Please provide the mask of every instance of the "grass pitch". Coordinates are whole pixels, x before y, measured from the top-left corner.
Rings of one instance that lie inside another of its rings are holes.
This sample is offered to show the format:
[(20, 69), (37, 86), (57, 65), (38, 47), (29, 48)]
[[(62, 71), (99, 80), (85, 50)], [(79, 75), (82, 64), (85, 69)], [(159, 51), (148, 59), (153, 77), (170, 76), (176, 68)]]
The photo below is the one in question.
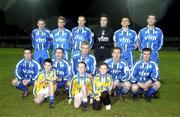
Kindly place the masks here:
[[(110, 111), (106, 111), (104, 106), (102, 110), (97, 112), (93, 110), (91, 105), (88, 105), (88, 109), (87, 112), (82, 112), (81, 109), (74, 109), (72, 105), (68, 105), (66, 100), (67, 95), (63, 94), (63, 93), (55, 99), (55, 109), (48, 109), (48, 101), (40, 105), (33, 104), (33, 97), (32, 92), (29, 97), (24, 98), (20, 97), (22, 92), (18, 90), (11, 85), (11, 82), (14, 77), (14, 72), (15, 66), (19, 60), (23, 57), (22, 53), (24, 49), (6, 48), (0, 48), (0, 117), (180, 117), (180, 52), (176, 51), (161, 51), (160, 54), (160, 73), (162, 85), (160, 91), (160, 98), (151, 100), (153, 101), (147, 104), (144, 99), (140, 99), (134, 103), (128, 95), (125, 101), (120, 100), (116, 97), (111, 97), (112, 104), (112, 108)], [(135, 52), (136, 58), (140, 57), (139, 56), (139, 52)]]

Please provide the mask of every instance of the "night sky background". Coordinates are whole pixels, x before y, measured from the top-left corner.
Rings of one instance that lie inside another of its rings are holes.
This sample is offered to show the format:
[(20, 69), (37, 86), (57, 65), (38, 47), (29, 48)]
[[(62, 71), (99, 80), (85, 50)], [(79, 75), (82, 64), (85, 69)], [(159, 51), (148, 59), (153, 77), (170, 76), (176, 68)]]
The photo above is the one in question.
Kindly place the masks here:
[(0, 35), (30, 35), (32, 29), (36, 27), (36, 21), (40, 18), (44, 18), (47, 22), (47, 28), (51, 29), (57, 28), (57, 17), (61, 15), (67, 17), (67, 23), (66, 28), (71, 30), (73, 26), (77, 26), (77, 18), (79, 15), (83, 15), (87, 17), (87, 26), (92, 27), (99, 24), (99, 18), (100, 14), (105, 13), (109, 16), (109, 23), (114, 30), (120, 28), (120, 22), (122, 17), (129, 17), (131, 21), (131, 28), (138, 32), (142, 28), (146, 26), (146, 21), (147, 15), (151, 14), (155, 14), (157, 17), (157, 26), (161, 28), (164, 33), (166, 37), (180, 37), (179, 29), (180, 23), (179, 12), (179, 5), (178, 0), (0, 0)]

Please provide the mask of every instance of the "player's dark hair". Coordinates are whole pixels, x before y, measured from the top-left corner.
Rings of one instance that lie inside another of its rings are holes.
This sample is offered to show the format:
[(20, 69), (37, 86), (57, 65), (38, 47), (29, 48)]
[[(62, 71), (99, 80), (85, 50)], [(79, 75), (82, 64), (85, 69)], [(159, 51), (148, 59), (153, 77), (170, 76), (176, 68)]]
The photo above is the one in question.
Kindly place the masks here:
[(149, 48), (143, 48), (142, 50), (142, 54), (144, 51), (149, 51), (151, 54), (151, 49)]
[(99, 68), (104, 65), (105, 66), (108, 68), (108, 64), (104, 62), (100, 62), (99, 64)]
[(115, 52), (113, 51), (117, 49), (120, 50), (120, 54), (122, 51), (122, 49), (118, 47), (114, 47), (111, 51), (111, 53)]
[(55, 49), (57, 50), (56, 51), (59, 49), (60, 50), (64, 53), (64, 49), (60, 47)]
[(100, 15), (100, 18), (105, 17), (108, 19), (108, 15), (104, 13)]
[(78, 19), (81, 17), (85, 18), (83, 19), (86, 20), (85, 16), (81, 15), (77, 17), (79, 18)]
[(53, 63), (51, 59), (49, 58), (44, 60), (44, 65), (46, 62), (51, 64), (52, 66)]
[(156, 20), (156, 16), (154, 14), (150, 14), (147, 16), (147, 20), (150, 16), (154, 16)]
[(45, 23), (45, 20), (41, 18), (40, 19), (39, 18), (37, 22), (42, 21)]
[(32, 48), (24, 48), (24, 50), (22, 51), (29, 50), (32, 54)]
[(84, 64), (86, 69), (87, 66), (85, 62), (79, 62), (78, 65), (80, 64)]
[(121, 20), (121, 22), (124, 18), (128, 19), (129, 23), (130, 21), (131, 20), (127, 17), (122, 17)]

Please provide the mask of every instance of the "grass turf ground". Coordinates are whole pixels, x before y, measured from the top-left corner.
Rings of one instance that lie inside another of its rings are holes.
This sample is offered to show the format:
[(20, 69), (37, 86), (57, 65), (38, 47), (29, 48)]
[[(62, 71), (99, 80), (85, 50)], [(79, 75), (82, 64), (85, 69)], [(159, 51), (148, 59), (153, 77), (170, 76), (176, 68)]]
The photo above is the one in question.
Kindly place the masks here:
[[(14, 68), (17, 63), (22, 57), (22, 53), (23, 49), (7, 48), (0, 48), (0, 117), (65, 117), (63, 116), (70, 117), (76, 116), (81, 117), (111, 117), (166, 117), (180, 117), (180, 68), (179, 70), (180, 62), (180, 52), (174, 51), (161, 51), (160, 54), (161, 61), (160, 66), (160, 73), (162, 84), (160, 91), (160, 98), (151, 100), (153, 101), (147, 104), (144, 99), (140, 99), (135, 102), (132, 101), (132, 99), (128, 98), (124, 101), (119, 100), (116, 96), (111, 98), (112, 104), (112, 108), (110, 111), (106, 111), (104, 106), (101, 111), (97, 112), (93, 110), (89, 104), (87, 112), (82, 112), (81, 109), (74, 109), (72, 105), (68, 105), (66, 100), (67, 95), (62, 94), (55, 99), (55, 109), (48, 109), (48, 101), (40, 105), (33, 104), (33, 97), (32, 92), (29, 97), (24, 98), (20, 97), (22, 92), (14, 88), (11, 84), (11, 82), (14, 77)], [(139, 57), (139, 53), (135, 51), (136, 58)]]

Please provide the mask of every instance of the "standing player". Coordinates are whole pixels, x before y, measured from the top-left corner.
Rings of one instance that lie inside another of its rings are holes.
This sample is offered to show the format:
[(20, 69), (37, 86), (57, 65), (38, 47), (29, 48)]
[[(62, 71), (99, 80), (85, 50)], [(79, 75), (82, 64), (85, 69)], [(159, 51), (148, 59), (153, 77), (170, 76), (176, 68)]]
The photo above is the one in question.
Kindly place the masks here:
[(159, 81), (159, 72), (158, 67), (156, 63), (150, 60), (151, 50), (149, 48), (145, 48), (143, 49), (142, 50), (142, 59), (136, 62), (132, 70), (131, 78), (130, 80), (132, 84), (132, 91), (134, 98), (136, 98), (138, 94), (138, 91), (142, 92), (140, 93), (144, 92), (145, 98), (146, 96), (147, 101), (150, 101), (151, 96), (156, 93), (159, 89), (161, 85)]
[(111, 50), (113, 47), (113, 30), (109, 27), (108, 26), (108, 19), (107, 15), (103, 14), (102, 14), (100, 18), (100, 27), (98, 27), (93, 30), (94, 40), (94, 54), (96, 58), (97, 64), (98, 64), (103, 61), (107, 58), (111, 57)]
[(101, 109), (101, 105), (102, 103), (106, 106), (106, 110), (110, 110), (111, 108), (111, 104), (109, 96), (110, 91), (111, 93), (112, 85), (112, 79), (110, 75), (108, 73), (107, 75), (108, 69), (108, 65), (105, 63), (101, 63), (99, 67), (99, 69), (100, 73), (95, 76), (94, 79), (94, 86), (93, 84), (94, 90), (94, 94), (93, 109), (95, 110), (99, 110)]
[(63, 17), (61, 16), (57, 18), (58, 22), (58, 28), (52, 31), (51, 35), (53, 48), (52, 57), (53, 60), (55, 58), (56, 48), (63, 48), (64, 52), (64, 57), (67, 61), (68, 60), (68, 56), (70, 49), (71, 33), (68, 29), (64, 28), (66, 21), (67, 20)]
[(69, 98), (68, 102), (70, 105), (72, 101), (72, 98), (74, 98), (74, 106), (75, 108), (79, 108), (82, 103), (82, 110), (85, 111), (86, 111), (88, 98), (89, 95), (92, 95), (93, 91), (93, 87), (92, 78), (88, 77), (88, 73), (86, 73), (86, 64), (83, 62), (79, 62), (77, 68), (78, 72), (73, 78), (71, 82), (70, 91), (70, 97), (69, 95), (70, 99)]
[(16, 66), (15, 72), (16, 80), (15, 78), (12, 82), (13, 86), (14, 86), (18, 89), (22, 90), (24, 92), (22, 96), (25, 97), (29, 94), (30, 91), (29, 90), (27, 87), (31, 85), (33, 85), (39, 74), (40, 66), (38, 62), (37, 62), (33, 59), (32, 58), (32, 50), (29, 48), (25, 48), (24, 51), (24, 58), (20, 60)]
[(123, 94), (127, 93), (130, 89), (130, 82), (128, 81), (129, 79), (129, 69), (127, 63), (126, 61), (125, 63), (125, 61), (121, 59), (121, 52), (120, 48), (115, 47), (112, 51), (112, 58), (106, 59), (105, 61), (108, 65), (109, 72), (108, 73), (112, 76), (113, 80), (113, 90), (115, 90), (119, 96), (123, 98), (124, 100)]
[(39, 104), (43, 102), (45, 98), (50, 97), (50, 100), (49, 107), (52, 108), (54, 103), (54, 93), (56, 88), (56, 84), (55, 82), (57, 78), (56, 73), (57, 72), (53, 69), (52, 68), (52, 64), (53, 64), (51, 59), (46, 59), (44, 62), (44, 68), (43, 70), (39, 75), (34, 87), (34, 97), (35, 95), (34, 102), (37, 104)]
[(57, 79), (56, 84), (57, 82), (57, 87), (56, 94), (58, 94), (60, 89), (60, 88), (65, 87), (65, 91), (68, 92), (69, 92), (69, 82), (71, 78), (71, 67), (67, 60), (66, 61), (63, 57), (64, 55), (64, 50), (61, 48), (57, 48), (56, 51), (56, 57), (53, 61), (53, 67), (55, 68), (57, 75)]
[(81, 45), (83, 41), (88, 41), (90, 45), (90, 49), (93, 45), (93, 42), (91, 34), (91, 30), (87, 27), (85, 25), (86, 21), (84, 16), (79, 16), (78, 19), (78, 26), (72, 29), (72, 50), (71, 57), (76, 54), (79, 54), (80, 52)]
[(151, 55), (150, 60), (154, 61), (155, 63), (159, 64), (159, 58), (158, 51), (162, 48), (163, 42), (163, 34), (161, 30), (159, 28), (155, 27), (156, 19), (157, 18), (153, 15), (149, 15), (147, 19), (147, 27), (144, 28), (139, 31), (138, 38), (138, 43), (139, 49), (141, 52), (142, 54), (142, 49), (145, 48), (150, 48), (151, 50)]
[(82, 42), (81, 46), (81, 50), (80, 54), (76, 54), (72, 57), (71, 62), (73, 75), (76, 75), (77, 73), (77, 66), (79, 62), (83, 62), (86, 63), (87, 67), (87, 72), (93, 75), (95, 74), (96, 66), (96, 61), (94, 56), (90, 54), (89, 55), (90, 50), (90, 46), (88, 42), (87, 41), (83, 41), (85, 42)]
[(50, 31), (47, 29), (45, 27), (46, 23), (45, 25), (45, 20), (41, 19), (39, 19), (37, 23), (38, 28), (33, 30), (32, 33), (32, 46), (34, 49), (34, 59), (38, 61), (42, 66), (44, 61), (44, 60), (48, 58), (49, 58), (49, 53), (48, 49), (50, 48)]
[(137, 46), (137, 36), (136, 32), (130, 29), (129, 27), (130, 23), (129, 18), (124, 17), (123, 19), (122, 17), (121, 24), (122, 28), (118, 30), (114, 33), (114, 43), (115, 47), (118, 47), (122, 49), (121, 58), (127, 62), (130, 70), (133, 66), (134, 62), (134, 50)]

